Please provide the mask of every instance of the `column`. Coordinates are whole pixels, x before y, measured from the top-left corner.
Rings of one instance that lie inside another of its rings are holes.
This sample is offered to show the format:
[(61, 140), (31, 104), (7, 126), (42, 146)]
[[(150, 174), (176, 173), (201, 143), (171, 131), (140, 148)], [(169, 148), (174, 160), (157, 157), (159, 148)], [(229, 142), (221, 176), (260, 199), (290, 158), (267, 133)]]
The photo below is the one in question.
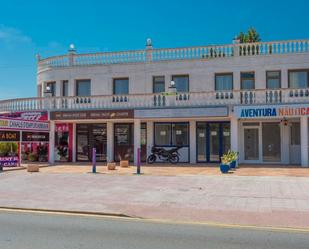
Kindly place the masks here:
[(238, 119), (236, 117), (232, 116), (231, 119), (230, 127), (231, 149), (232, 151), (239, 152), (238, 140), (239, 136), (238, 127)]
[(56, 81), (56, 89), (55, 94), (57, 97), (62, 96), (62, 81), (58, 81), (60, 80)]
[(55, 148), (54, 150), (55, 144), (55, 121), (50, 121), (50, 130), (49, 147), (49, 162), (50, 164), (54, 164), (55, 160)]
[(141, 147), (141, 123), (140, 119), (135, 119), (134, 122), (134, 165), (137, 165), (137, 153), (138, 149), (142, 148)]
[(150, 122), (147, 122), (147, 157), (151, 154), (151, 150), (154, 144), (154, 123), (152, 121), (148, 121)]
[(281, 88), (288, 88), (288, 70), (286, 69), (282, 69), (281, 72)]
[(189, 156), (190, 160), (190, 164), (195, 164), (196, 162), (196, 122), (197, 121), (193, 120), (189, 122), (190, 128), (190, 146)]
[(76, 128), (76, 123), (73, 123), (72, 125), (73, 129), (72, 134), (73, 132), (72, 147), (73, 147), (72, 150), (72, 162), (76, 162), (77, 158), (77, 154), (76, 147), (77, 149), (76, 139), (77, 135)]
[(304, 167), (308, 167), (308, 117), (304, 116), (303, 115), (300, 119), (300, 125), (301, 147), (301, 166)]
[(114, 123), (109, 121), (108, 123), (107, 121), (107, 162), (113, 162), (114, 160)]

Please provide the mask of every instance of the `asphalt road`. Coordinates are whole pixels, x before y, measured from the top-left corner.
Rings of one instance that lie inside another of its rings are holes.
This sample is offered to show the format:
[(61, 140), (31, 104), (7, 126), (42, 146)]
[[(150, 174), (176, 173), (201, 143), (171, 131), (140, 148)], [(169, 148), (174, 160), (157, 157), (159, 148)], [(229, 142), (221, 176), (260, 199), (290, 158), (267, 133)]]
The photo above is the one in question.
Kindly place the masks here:
[(23, 213), (0, 211), (0, 248), (3, 249), (56, 249), (77, 249), (81, 248), (94, 249), (98, 248), (103, 249), (157, 249), (155, 248), (190, 249), (200, 248), (207, 249), (262, 249), (266, 248), (277, 249), (309, 249), (309, 233), (282, 231), (263, 231), (254, 229), (232, 228), (228, 228), (199, 225), (170, 224), (147, 221), (140, 221), (125, 219), (60, 215), (54, 214), (45, 214)]

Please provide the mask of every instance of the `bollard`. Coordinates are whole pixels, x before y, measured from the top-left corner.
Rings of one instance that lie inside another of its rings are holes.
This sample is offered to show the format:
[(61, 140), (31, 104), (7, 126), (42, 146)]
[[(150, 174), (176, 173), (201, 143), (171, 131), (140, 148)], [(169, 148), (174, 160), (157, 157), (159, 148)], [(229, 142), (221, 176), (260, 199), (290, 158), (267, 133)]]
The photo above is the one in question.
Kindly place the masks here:
[(92, 153), (92, 173), (96, 173), (96, 148), (93, 148)]
[(140, 156), (140, 148), (138, 148), (137, 151), (137, 174), (141, 174), (141, 168), (140, 170), (141, 165)]

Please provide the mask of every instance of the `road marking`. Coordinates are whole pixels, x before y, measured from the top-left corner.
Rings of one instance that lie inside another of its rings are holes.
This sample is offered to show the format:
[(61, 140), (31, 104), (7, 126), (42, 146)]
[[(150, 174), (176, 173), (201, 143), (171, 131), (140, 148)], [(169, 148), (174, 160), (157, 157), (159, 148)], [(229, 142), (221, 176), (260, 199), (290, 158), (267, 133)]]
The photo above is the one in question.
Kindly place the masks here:
[(43, 214), (55, 215), (64, 216), (72, 216), (87, 217), (109, 219), (119, 219), (125, 221), (146, 222), (151, 223), (177, 225), (192, 225), (207, 226), (221, 228), (244, 229), (258, 230), (263, 231), (283, 232), (294, 233), (309, 233), (309, 228), (285, 227), (260, 226), (256, 225), (249, 225), (231, 224), (212, 222), (197, 222), (181, 221), (177, 221), (165, 219), (158, 219), (146, 218), (132, 217), (120, 214), (114, 214), (89, 212), (67, 211), (60, 211), (37, 209), (10, 208), (0, 207), (0, 212), (24, 213)]

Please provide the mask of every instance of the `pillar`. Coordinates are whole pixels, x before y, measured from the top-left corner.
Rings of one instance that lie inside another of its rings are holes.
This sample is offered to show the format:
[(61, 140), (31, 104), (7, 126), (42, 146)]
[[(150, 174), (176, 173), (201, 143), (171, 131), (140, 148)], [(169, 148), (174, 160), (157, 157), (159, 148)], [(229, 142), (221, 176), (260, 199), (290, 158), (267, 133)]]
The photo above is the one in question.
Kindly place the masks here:
[(109, 121), (108, 123), (107, 121), (107, 162), (113, 162), (114, 160), (114, 123)]
[(73, 138), (72, 136), (73, 140), (72, 138), (72, 162), (76, 162), (77, 158), (77, 153), (76, 148), (77, 150), (76, 138), (77, 134), (76, 129), (76, 123), (73, 123), (72, 126), (73, 129), (72, 134)]
[(62, 81), (57, 80), (56, 83), (55, 97), (56, 95), (57, 97), (62, 96)]
[(148, 121), (150, 122), (147, 122), (147, 157), (151, 154), (151, 150), (154, 144), (154, 123), (152, 121)]
[(135, 119), (134, 122), (134, 165), (137, 165), (137, 153), (138, 149), (142, 148), (141, 147), (141, 123), (140, 119)]
[(231, 149), (232, 151), (239, 152), (238, 140), (239, 138), (238, 119), (236, 117), (232, 116), (230, 126), (230, 131), (231, 145)]
[(309, 166), (308, 163), (308, 117), (304, 116), (303, 115), (300, 119), (300, 124), (301, 148), (301, 166), (303, 167), (307, 167)]
[(190, 159), (190, 164), (195, 164), (196, 162), (196, 121), (192, 120), (189, 124), (190, 126), (190, 153), (189, 157)]
[(49, 162), (50, 164), (54, 164), (55, 160), (55, 148), (54, 150), (55, 146), (55, 121), (50, 121), (50, 130), (49, 147)]

